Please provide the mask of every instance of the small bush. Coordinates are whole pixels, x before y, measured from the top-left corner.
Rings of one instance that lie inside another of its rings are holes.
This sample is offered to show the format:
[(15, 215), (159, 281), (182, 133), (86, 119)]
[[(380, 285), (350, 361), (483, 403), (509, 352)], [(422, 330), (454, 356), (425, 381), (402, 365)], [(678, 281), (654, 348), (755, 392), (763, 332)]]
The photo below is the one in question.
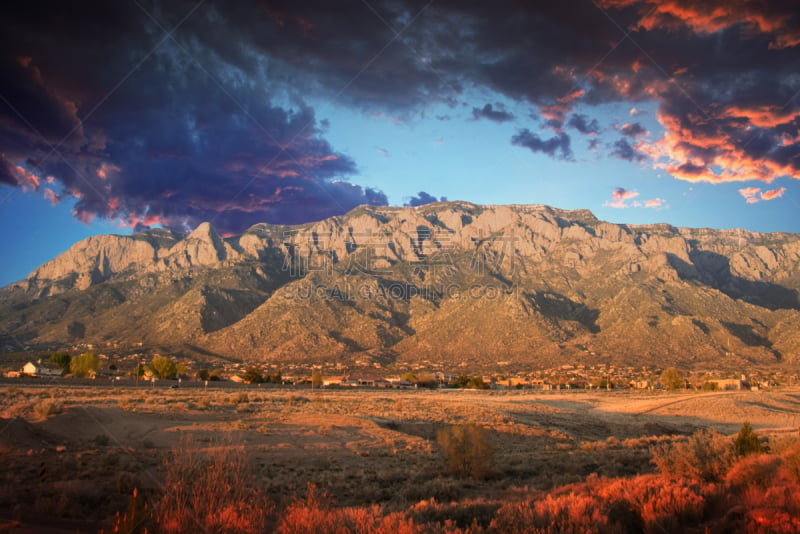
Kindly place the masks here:
[(351, 532), (377, 534), (413, 534), (422, 533), (423, 529), (414, 524), (413, 520), (407, 518), (400, 514), (383, 515), (378, 506), (373, 506), (338, 509), (331, 507), (325, 495), (320, 496), (313, 485), (309, 485), (309, 490), (305, 500), (297, 500), (286, 508), (278, 524), (276, 531), (281, 534), (343, 534)]
[(779, 457), (768, 455), (752, 455), (748, 457), (740, 459), (731, 469), (725, 479), (729, 486), (739, 489), (750, 488), (761, 488), (765, 489), (778, 479), (782, 463)]
[(107, 446), (110, 442), (110, 438), (106, 435), (102, 434), (96, 435), (93, 441), (96, 446), (101, 447)]
[(494, 450), (489, 441), (488, 431), (482, 427), (474, 424), (466, 424), (464, 425), (454, 425), (440, 430), (437, 434), (437, 440), (442, 451), (449, 470), (453, 475), (464, 478), (469, 477), (479, 479), (484, 478), (488, 475), (493, 463)]
[(729, 439), (713, 430), (700, 430), (690, 437), (687, 441), (670, 444), (657, 445), (651, 449), (652, 461), (662, 474), (669, 476), (683, 476), (710, 482), (722, 480), (735, 459), (733, 447)]
[(61, 413), (63, 410), (63, 403), (54, 399), (43, 399), (34, 405), (33, 409), (35, 414), (40, 418), (44, 418)]

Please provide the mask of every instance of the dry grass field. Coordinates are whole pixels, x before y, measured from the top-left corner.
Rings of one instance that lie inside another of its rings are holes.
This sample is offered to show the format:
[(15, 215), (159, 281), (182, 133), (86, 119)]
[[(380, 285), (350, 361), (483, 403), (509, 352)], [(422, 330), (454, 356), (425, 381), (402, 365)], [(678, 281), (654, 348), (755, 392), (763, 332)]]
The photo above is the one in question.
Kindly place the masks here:
[[(800, 426), (800, 391), (682, 393), (471, 391), (326, 390), (250, 389), (238, 391), (180, 389), (40, 388), (10, 387), (0, 391), (0, 518), (5, 532), (111, 532), (115, 522), (119, 532), (155, 531), (180, 532), (195, 522), (195, 531), (347, 531), (364, 522), (374, 526), (365, 531), (454, 532), (509, 531), (515, 520), (544, 525), (540, 532), (558, 531), (559, 499), (615, 492), (632, 495), (644, 488), (661, 487), (652, 452), (692, 442), (688, 437), (705, 428), (733, 437), (748, 420), (771, 452), (763, 457), (790, 459), (780, 455), (794, 447)], [(455, 425), (475, 425), (484, 429), (492, 455), (479, 479), (450, 471), (436, 434)], [(700, 495), (706, 504), (703, 512), (673, 524), (646, 507), (642, 497), (636, 509), (644, 531), (679, 531), (709, 521), (710, 486), (678, 481), (675, 491)], [(597, 521), (611, 521), (608, 508), (621, 500), (599, 505)], [(130, 508), (142, 505), (152, 511), (145, 522), (124, 523), (144, 513)], [(333, 530), (321, 528), (327, 520)], [(747, 515), (730, 520), (747, 521)], [(508, 509), (514, 503), (524, 508)]]

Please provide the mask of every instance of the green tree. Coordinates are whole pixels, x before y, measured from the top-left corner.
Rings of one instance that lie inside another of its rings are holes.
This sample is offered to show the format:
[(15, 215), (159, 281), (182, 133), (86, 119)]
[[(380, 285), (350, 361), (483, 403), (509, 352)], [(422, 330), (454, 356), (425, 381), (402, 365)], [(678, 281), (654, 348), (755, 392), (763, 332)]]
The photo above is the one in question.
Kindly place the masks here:
[(744, 456), (755, 453), (762, 453), (762, 448), (757, 434), (753, 429), (749, 422), (745, 422), (742, 426), (739, 433), (736, 438), (734, 445), (735, 452), (739, 456)]
[(208, 369), (201, 369), (199, 370), (198, 370), (196, 375), (198, 380), (204, 381), (208, 381), (210, 378), (210, 373)]
[(489, 441), (488, 431), (484, 428), (475, 424), (460, 424), (441, 429), (437, 434), (437, 441), (441, 449), (448, 468), (453, 475), (465, 478), (470, 477), (477, 479), (484, 478), (488, 475), (491, 469), (494, 455), (494, 450)]
[(94, 352), (89, 351), (71, 359), (70, 364), (70, 372), (77, 377), (87, 377), (93, 374), (98, 369), (98, 359)]
[(70, 368), (71, 356), (67, 353), (60, 352), (56, 352), (49, 357), (49, 362), (62, 368), (64, 372), (69, 372)]
[(177, 366), (169, 357), (163, 356), (156, 356), (151, 360), (150, 368), (155, 378), (164, 379), (174, 378), (177, 372)]
[(660, 381), (663, 386), (669, 390), (683, 389), (685, 386), (685, 380), (681, 371), (674, 367), (669, 367), (663, 371), (660, 377)]
[(251, 366), (245, 371), (243, 375), (243, 379), (245, 383), (253, 384), (260, 383), (264, 382), (264, 378), (261, 372), (257, 367)]

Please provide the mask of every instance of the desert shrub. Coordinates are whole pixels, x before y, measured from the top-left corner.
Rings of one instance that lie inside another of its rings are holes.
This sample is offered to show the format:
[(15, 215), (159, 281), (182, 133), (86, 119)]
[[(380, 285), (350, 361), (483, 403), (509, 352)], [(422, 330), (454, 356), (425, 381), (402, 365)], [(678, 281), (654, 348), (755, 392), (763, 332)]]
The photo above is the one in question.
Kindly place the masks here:
[(330, 502), (326, 495), (319, 493), (313, 485), (310, 485), (305, 499), (297, 500), (288, 506), (281, 515), (276, 531), (280, 534), (347, 534), (353, 532), (376, 534), (414, 534), (424, 532), (413, 521), (400, 514), (391, 514), (383, 517), (378, 506), (338, 509), (331, 507)]
[[(427, 532), (466, 533), (477, 532), (483, 532), (485, 528), (489, 527), (501, 505), (495, 502), (487, 502), (482, 500), (462, 502), (442, 503), (432, 499), (426, 501), (421, 501), (407, 512), (408, 517), (416, 523), (425, 526)], [(436, 527), (442, 528), (439, 531)]]
[(750, 455), (750, 456), (742, 458), (731, 468), (726, 477), (725, 480), (728, 485), (739, 490), (750, 487), (761, 488), (767, 488), (778, 478), (782, 463), (779, 457), (771, 455)]
[(703, 391), (718, 391), (719, 389), (719, 385), (717, 382), (707, 381), (703, 383), (702, 388)]
[(800, 441), (786, 447), (780, 454), (783, 462), (783, 467), (787, 477), (795, 483), (800, 483)]
[(742, 426), (734, 442), (734, 448), (737, 455), (742, 456), (755, 453), (762, 453), (762, 448), (758, 436), (753, 429), (749, 422), (745, 422)]
[[(146, 534), (151, 524), (149, 513), (146, 505), (136, 489), (134, 489), (129, 501), (127, 510), (123, 513), (117, 513), (114, 518), (111, 533), (116, 534)], [(104, 534), (105, 530), (100, 533)]]
[(758, 534), (777, 533), (793, 533), (800, 532), (800, 488), (796, 484), (790, 485), (777, 484), (773, 487), (764, 488), (752, 487), (744, 490), (741, 499), (742, 504), (745, 509), (743, 525), (739, 525), (739, 531)]
[(488, 475), (493, 463), (494, 450), (489, 440), (488, 431), (483, 427), (473, 424), (463, 424), (461, 425), (453, 425), (440, 430), (437, 434), (437, 441), (441, 449), (449, 471), (454, 475), (460, 477), (484, 478)]
[(707, 481), (717, 481), (722, 479), (734, 461), (734, 449), (729, 439), (714, 430), (700, 430), (683, 442), (657, 445), (651, 448), (652, 461), (662, 474), (669, 476), (682, 476)]
[(63, 403), (55, 399), (42, 399), (33, 406), (33, 410), (36, 416), (40, 418), (44, 418), (61, 413), (63, 410)]
[(263, 495), (253, 488), (254, 481), (243, 447), (219, 446), (203, 451), (192, 447), (186, 440), (171, 453), (164, 466), (166, 477), (163, 494), (153, 507), (153, 519), (161, 532), (249, 533), (264, 532), (271, 509)]
[(587, 534), (601, 532), (612, 532), (608, 525), (608, 519), (605, 513), (603, 501), (596, 496), (570, 493), (571, 494), (557, 496), (549, 495), (539, 501), (508, 504), (500, 508), (490, 526), (490, 530), (500, 533), (519, 534), (526, 533), (547, 534), (554, 533)]
[(106, 435), (102, 434), (98, 434), (93, 440), (93, 442), (96, 446), (101, 447), (107, 446), (110, 442), (110, 438)]
[(705, 507), (705, 500), (701, 494), (697, 485), (693, 486), (676, 481), (666, 484), (657, 480), (652, 484), (643, 484), (643, 488), (633, 488), (634, 492), (639, 494), (636, 498), (641, 504), (641, 515), (647, 532), (683, 532), (689, 527), (695, 526), (702, 520)]

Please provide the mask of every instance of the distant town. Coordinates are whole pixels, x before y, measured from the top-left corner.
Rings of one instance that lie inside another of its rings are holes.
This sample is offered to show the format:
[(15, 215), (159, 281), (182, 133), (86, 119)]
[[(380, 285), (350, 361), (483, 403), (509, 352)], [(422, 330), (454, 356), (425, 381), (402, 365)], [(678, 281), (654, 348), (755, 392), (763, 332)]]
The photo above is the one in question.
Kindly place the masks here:
[(493, 372), (471, 373), (467, 368), (445, 369), (443, 364), (424, 360), (401, 368), (394, 366), (390, 368), (374, 362), (356, 360), (353, 364), (337, 363), (260, 363), (216, 360), (212, 362), (178, 355), (164, 354), (138, 346), (123, 348), (111, 344), (102, 347), (91, 344), (80, 344), (54, 350), (38, 350), (15, 354), (3, 362), (0, 368), (3, 377), (10, 379), (92, 380), (96, 383), (108, 382), (165, 387), (229, 387), (237, 385), (259, 385), (330, 388), (445, 388), (554, 391), (607, 390), (700, 390), (709, 391), (732, 390), (758, 390), (800, 384), (799, 374), (776, 370), (719, 371), (650, 366), (617, 366), (600, 363), (594, 365), (566, 364), (553, 368), (509, 372), (503, 370), (504, 362), (498, 362), (498, 369)]

